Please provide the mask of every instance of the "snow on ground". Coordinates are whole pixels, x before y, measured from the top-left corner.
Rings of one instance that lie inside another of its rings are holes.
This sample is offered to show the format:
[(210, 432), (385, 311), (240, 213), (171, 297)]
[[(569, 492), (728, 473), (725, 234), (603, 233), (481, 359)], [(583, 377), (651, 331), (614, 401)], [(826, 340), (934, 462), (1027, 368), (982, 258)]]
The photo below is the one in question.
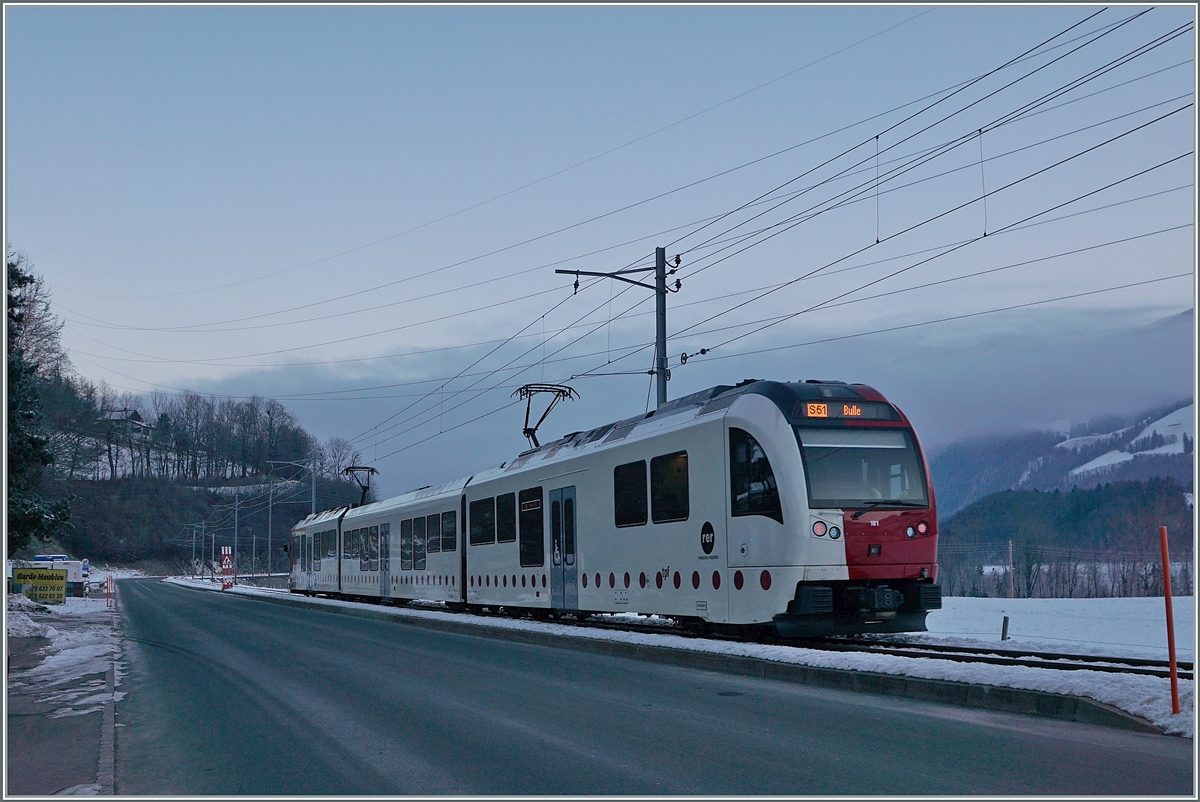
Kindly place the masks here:
[(1068, 475), (1075, 477), (1089, 472), (1111, 467), (1134, 459), (1135, 455), (1124, 451), (1114, 450), (1101, 455), (1085, 464), (1070, 471)]
[[(930, 632), (896, 637), (908, 640), (956, 645), (1035, 649), (1039, 651), (1166, 660), (1168, 656), (1164, 599), (1160, 597), (1094, 599), (1010, 599), (945, 597), (942, 610), (929, 613), (927, 622)], [(1195, 600), (1191, 597), (1176, 597), (1173, 602), (1177, 656), (1180, 661), (1192, 661), (1194, 652), (1193, 632)], [(999, 641), (1005, 615), (1009, 617), (1009, 641)]]
[(121, 568), (114, 568), (106, 565), (102, 566), (92, 565), (89, 570), (88, 583), (90, 587), (94, 588), (98, 586), (103, 590), (103, 585), (110, 574), (115, 580), (145, 576), (144, 572), (137, 569)]
[[(1194, 439), (1193, 420), (1193, 404), (1179, 409), (1148, 425), (1133, 438), (1131, 445), (1157, 434), (1167, 441), (1165, 445), (1138, 453), (1148, 455), (1182, 454), (1185, 450), (1184, 435), (1190, 440)], [(1090, 472), (1110, 467), (1133, 459), (1135, 454), (1117, 450), (1105, 453), (1085, 464), (1070, 471), (1070, 476), (1077, 476)], [(1127, 429), (1112, 435), (1081, 437), (1059, 443), (1056, 447), (1080, 448), (1091, 443), (1083, 442), (1095, 438), (1097, 442), (1105, 437), (1113, 437), (1127, 431)]]
[[(63, 604), (43, 605), (31, 601), (21, 595), (9, 595), (6, 616), (7, 630), (9, 637), (44, 637), (49, 641), (42, 649), (45, 658), (32, 668), (8, 675), (10, 690), (32, 690), (38, 697), (38, 701), (54, 704), (57, 708), (51, 717), (80, 715), (100, 710), (109, 698), (119, 701), (125, 693), (109, 694), (103, 677), (119, 653), (119, 637), (116, 631), (115, 608), (107, 606), (104, 596), (85, 598), (68, 597)], [(115, 676), (119, 686), (122, 674), (119, 662)], [(43, 620), (34, 621), (31, 615)]]
[[(673, 635), (589, 630), (559, 624), (450, 613), (433, 606), (386, 609), (397, 616), (477, 623), (501, 629), (543, 631), (567, 637), (599, 639), (760, 658), (779, 662), (1052, 692), (1094, 699), (1142, 717), (1171, 734), (1194, 737), (1194, 683), (1180, 679), (1181, 714), (1172, 715), (1169, 679), (1083, 670), (961, 664), (943, 660), (694, 639)], [(942, 644), (1034, 649), (1064, 653), (1166, 658), (1165, 618), (1162, 598), (1074, 600), (1037, 599), (1025, 600), (945, 598), (943, 609), (929, 616), (930, 632), (878, 637)], [(1175, 598), (1175, 626), (1180, 660), (1192, 661), (1193, 597)], [(331, 599), (298, 597), (316, 606), (380, 610), (379, 605)], [(164, 581), (218, 591), (221, 583), (205, 579), (173, 578)], [(228, 593), (277, 597), (285, 591), (238, 586)], [(1010, 641), (999, 641), (1002, 616), (1010, 615)], [(637, 616), (640, 621), (650, 623), (664, 619)], [(619, 614), (613, 618), (629, 618), (632, 614)]]
[(1054, 447), (1060, 449), (1071, 450), (1076, 451), (1115, 439), (1129, 431), (1134, 427), (1129, 427), (1107, 434), (1095, 434), (1071, 438), (1058, 443)]

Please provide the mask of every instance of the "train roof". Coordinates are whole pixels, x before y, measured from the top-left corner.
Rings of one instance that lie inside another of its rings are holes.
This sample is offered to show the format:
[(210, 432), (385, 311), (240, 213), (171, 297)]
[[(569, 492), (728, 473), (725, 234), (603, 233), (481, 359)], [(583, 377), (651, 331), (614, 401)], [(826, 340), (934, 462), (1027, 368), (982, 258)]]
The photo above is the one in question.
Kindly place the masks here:
[[(837, 399), (888, 402), (879, 392), (867, 385), (828, 380), (809, 380), (801, 382), (782, 382), (748, 379), (734, 385), (719, 385), (672, 400), (652, 411), (609, 423), (589, 430), (570, 433), (554, 441), (520, 453), (516, 458), (497, 467), (439, 485), (421, 488), (384, 500), (350, 510), (348, 518), (377, 514), (427, 498), (457, 496), (470, 484), (478, 484), (508, 475), (545, 467), (550, 464), (599, 450), (610, 444), (633, 441), (688, 424), (701, 417), (728, 409), (740, 396), (751, 394), (764, 396), (775, 404), (789, 421), (796, 419), (797, 403), (817, 399)], [(336, 518), (340, 509), (328, 513)], [(324, 520), (319, 513), (314, 523)]]
[(817, 399), (861, 400), (887, 402), (880, 393), (867, 385), (830, 381), (781, 382), (747, 379), (735, 385), (719, 385), (670, 401), (650, 412), (603, 425), (590, 430), (570, 433), (557, 440), (523, 452), (514, 460), (487, 474), (475, 475), (475, 482), (517, 470), (534, 463), (543, 464), (575, 456), (585, 452), (598, 450), (611, 443), (634, 440), (687, 424), (703, 416), (727, 409), (742, 395), (760, 395), (775, 403), (786, 419), (795, 421), (797, 405), (803, 401)]

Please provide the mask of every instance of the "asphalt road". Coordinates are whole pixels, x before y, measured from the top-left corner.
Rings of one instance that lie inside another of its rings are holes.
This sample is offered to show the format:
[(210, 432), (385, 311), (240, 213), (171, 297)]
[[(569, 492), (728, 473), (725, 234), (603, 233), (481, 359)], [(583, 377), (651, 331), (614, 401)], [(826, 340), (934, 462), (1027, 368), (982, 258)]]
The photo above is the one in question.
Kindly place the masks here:
[(578, 794), (993, 795), (1055, 794), (1158, 795), (1192, 793), (1192, 744), (1189, 740), (758, 679), (410, 627), (182, 588), (150, 579), (120, 582), (129, 694), (117, 707), (116, 793), (214, 795)]

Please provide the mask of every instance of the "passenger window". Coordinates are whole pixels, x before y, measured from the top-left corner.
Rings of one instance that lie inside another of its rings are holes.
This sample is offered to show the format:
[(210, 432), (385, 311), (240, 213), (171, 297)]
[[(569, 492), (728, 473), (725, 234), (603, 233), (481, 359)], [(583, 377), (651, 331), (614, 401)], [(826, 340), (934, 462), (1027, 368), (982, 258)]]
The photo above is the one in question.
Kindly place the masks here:
[(565, 564), (569, 566), (574, 565), (575, 561), (575, 499), (571, 496), (567, 496), (563, 502), (564, 556)]
[(452, 552), (456, 550), (457, 534), (457, 516), (455, 511), (441, 513), (441, 548), (443, 552)]
[(646, 462), (643, 460), (618, 466), (614, 470), (614, 496), (615, 524), (618, 527), (639, 526), (647, 523), (647, 495)]
[(386, 572), (390, 571), (390, 524), (386, 523), (380, 525), (380, 566), (381, 570)]
[(552, 564), (556, 566), (560, 564), (562, 556), (561, 551), (561, 501), (555, 498), (553, 492), (550, 507), (551, 537), (552, 549)]
[(441, 535), (440, 514), (427, 515), (427, 553), (437, 553), (441, 551)]
[(357, 542), (357, 532), (353, 530), (343, 530), (343, 560), (349, 561), (358, 559)]
[(368, 570), (374, 572), (380, 571), (380, 560), (379, 529), (378, 525), (369, 527), (370, 554), (370, 558)]
[(492, 496), (488, 498), (477, 500), (470, 503), (470, 546), (495, 543), (496, 530), (495, 525), (496, 521), (495, 500)]
[(651, 508), (652, 520), (656, 523), (688, 520), (689, 512), (688, 463), (686, 450), (653, 458), (650, 464)]
[(496, 516), (497, 542), (512, 542), (516, 540), (517, 535), (516, 496), (515, 492), (496, 496)]
[(426, 566), (426, 518), (422, 517), (418, 517), (413, 520), (413, 566), (415, 570), (425, 570)]
[(730, 444), (731, 511), (733, 517), (760, 515), (774, 519), (780, 523), (784, 523), (778, 488), (769, 462), (762, 447), (752, 435), (738, 428), (730, 428), (729, 438)]
[(400, 537), (401, 541), (400, 550), (401, 570), (412, 570), (413, 564), (413, 523), (411, 519), (402, 521), (400, 525)]
[(338, 556), (337, 549), (338, 545), (337, 538), (337, 529), (330, 529), (325, 534), (326, 538), (325, 543), (325, 556), (336, 560)]
[(359, 568), (361, 572), (366, 572), (370, 570), (370, 530), (366, 526), (357, 530), (359, 545)]
[(520, 566), (525, 567), (540, 567), (544, 565), (544, 521), (542, 507), (543, 492), (541, 486), (520, 491), (518, 495), (519, 505), (519, 533), (520, 539), (519, 546)]

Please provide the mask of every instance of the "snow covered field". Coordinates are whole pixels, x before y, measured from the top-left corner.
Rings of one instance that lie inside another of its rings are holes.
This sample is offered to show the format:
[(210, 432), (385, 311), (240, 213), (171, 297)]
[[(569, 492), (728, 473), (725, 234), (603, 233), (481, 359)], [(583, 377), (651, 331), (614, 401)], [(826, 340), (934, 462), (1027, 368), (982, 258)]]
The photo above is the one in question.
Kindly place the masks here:
[[(1146, 719), (1170, 734), (1194, 737), (1194, 682), (1180, 679), (1181, 714), (1171, 715), (1169, 679), (1094, 671), (962, 664), (942, 660), (871, 654), (831, 652), (804, 648), (698, 640), (669, 634), (650, 634), (587, 630), (559, 624), (454, 614), (433, 607), (387, 608), (394, 615), (464, 621), (500, 628), (546, 631), (566, 637), (592, 638), (753, 657), (796, 664), (1044, 691), (1094, 699)], [(930, 633), (878, 637), (890, 640), (1027, 649), (1065, 653), (1166, 658), (1165, 617), (1162, 598), (1064, 600), (1048, 599), (1012, 600), (999, 599), (945, 598), (943, 610), (929, 616)], [(1175, 627), (1180, 661), (1193, 660), (1194, 598), (1175, 598)], [(314, 605), (380, 609), (378, 605), (314, 598), (306, 600)], [(220, 585), (207, 580), (172, 578), (169, 582), (219, 591)], [(229, 593), (278, 597), (285, 592), (238, 586)], [(1003, 615), (1010, 616), (1010, 641), (999, 641)]]
[[(1050, 652), (1158, 659), (1168, 659), (1164, 600), (1160, 597), (1094, 599), (1005, 599), (946, 597), (942, 610), (931, 613), (926, 621), (931, 632), (905, 637), (920, 642), (933, 642), (954, 645), (1000, 644), (1003, 616), (1009, 616), (1009, 640), (1003, 645)], [(1194, 652), (1194, 597), (1176, 597), (1173, 602), (1178, 660), (1192, 662)]]

